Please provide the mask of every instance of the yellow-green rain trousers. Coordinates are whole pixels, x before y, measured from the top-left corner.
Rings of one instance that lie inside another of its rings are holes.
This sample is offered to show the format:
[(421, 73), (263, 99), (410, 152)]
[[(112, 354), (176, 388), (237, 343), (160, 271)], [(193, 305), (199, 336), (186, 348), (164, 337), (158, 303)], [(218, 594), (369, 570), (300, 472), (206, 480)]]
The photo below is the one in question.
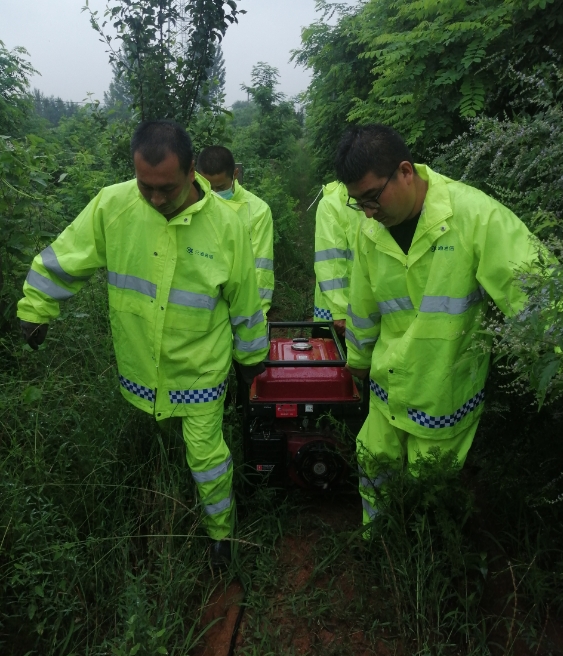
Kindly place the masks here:
[[(349, 365), (355, 368), (370, 368), (370, 415), (359, 437), (359, 464), (365, 474), (377, 478), (377, 464), (382, 459), (395, 460), (400, 450), (407, 450), (410, 460), (416, 451), (427, 452), (424, 441), (455, 449), (464, 460), (483, 409), (484, 389), (490, 358), (490, 339), (478, 333), (490, 298), (506, 316), (522, 310), (526, 298), (515, 280), (516, 270), (532, 266), (537, 257), (538, 246), (523, 223), (508, 209), (478, 190), (440, 175), (425, 166), (416, 165), (417, 172), (429, 185), (422, 213), (409, 251), (406, 256), (387, 230), (375, 220), (363, 220), (357, 236), (346, 333)], [(373, 496), (366, 493), (366, 485), (359, 485), (364, 501), (365, 518), (369, 518)], [(381, 424), (384, 419), (390, 427), (382, 433)]]
[(252, 249), (255, 260), (256, 274), (263, 312), (265, 317), (271, 306), (274, 288), (274, 273), (273, 260), (274, 256), (273, 245), (273, 223), (272, 214), (269, 206), (257, 196), (245, 189), (235, 179), (234, 194), (230, 202), (239, 204), (238, 213), (248, 229), (251, 239)]
[(182, 415), (189, 463), (201, 495), (210, 535), (217, 539), (229, 534), (233, 507), (231, 487), (232, 467), (229, 451), (221, 435), (224, 395), (232, 356), (245, 366), (255, 364), (267, 357), (268, 345), (248, 235), (232, 207), (212, 193), (207, 181), (198, 175), (196, 181), (205, 196), (169, 222), (143, 199), (134, 180), (103, 189), (55, 241), (35, 258), (24, 286), (24, 298), (18, 303), (18, 316), (27, 322), (46, 323), (59, 315), (59, 302), (73, 297), (98, 268), (106, 267), (111, 327), (122, 394), (130, 403), (160, 419)]
[(346, 207), (348, 196), (345, 185), (338, 182), (332, 182), (323, 187), (323, 197), (319, 203), (316, 214), (315, 241), (315, 273), (316, 277), (314, 307), (314, 321), (346, 320), (347, 316), (349, 285), (352, 269), (355, 236), (360, 222), (364, 214)]

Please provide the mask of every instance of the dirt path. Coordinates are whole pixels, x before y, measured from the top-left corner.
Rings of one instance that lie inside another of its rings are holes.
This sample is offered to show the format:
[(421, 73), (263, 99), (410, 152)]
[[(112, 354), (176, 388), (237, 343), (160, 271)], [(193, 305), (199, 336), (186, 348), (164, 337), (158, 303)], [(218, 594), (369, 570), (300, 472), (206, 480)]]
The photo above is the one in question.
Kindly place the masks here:
[[(361, 563), (351, 562), (342, 552), (335, 563), (325, 562), (335, 545), (323, 544), (330, 536), (353, 530), (361, 523), (361, 507), (359, 499), (354, 493), (340, 496), (324, 497), (302, 497), (288, 532), (279, 542), (274, 553), (269, 553), (257, 558), (252, 587), (245, 599), (246, 609), (238, 634), (234, 653), (240, 656), (248, 654), (331, 654), (361, 656), (387, 656), (391, 653), (381, 638), (374, 639), (366, 634), (361, 625), (361, 618), (355, 617), (352, 609), (364, 595), (358, 592), (358, 581), (361, 576)], [(220, 586), (212, 598), (204, 615), (202, 626), (219, 619), (204, 636), (202, 645), (194, 652), (195, 656), (228, 656), (231, 639), (243, 594), (240, 584), (234, 583), (227, 587)], [(384, 628), (378, 632), (384, 636)]]

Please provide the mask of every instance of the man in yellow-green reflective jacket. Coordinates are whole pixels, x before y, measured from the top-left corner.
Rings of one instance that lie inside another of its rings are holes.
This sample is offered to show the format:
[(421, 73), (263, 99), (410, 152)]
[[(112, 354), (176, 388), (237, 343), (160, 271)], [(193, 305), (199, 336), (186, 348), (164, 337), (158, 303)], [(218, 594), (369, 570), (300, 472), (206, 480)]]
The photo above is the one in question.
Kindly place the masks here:
[(106, 267), (111, 325), (121, 392), (129, 402), (159, 420), (181, 416), (188, 463), (201, 499), (207, 531), (214, 541), (211, 552), (215, 565), (228, 560), (234, 512), (232, 489), (232, 459), (221, 430), (226, 382), (232, 356), (239, 362), (248, 381), (262, 369), (268, 346), (248, 234), (231, 206), (211, 192), (208, 182), (195, 173), (191, 140), (183, 128), (172, 121), (158, 120), (140, 124), (130, 143), (136, 174), (134, 180), (104, 188), (54, 242), (35, 257), (24, 285), (24, 297), (17, 306), (25, 339), (35, 349), (43, 341), (49, 321), (59, 315), (59, 302), (73, 297), (98, 268)]
[(240, 218), (249, 232), (254, 257), (258, 287), (265, 318), (271, 306), (274, 288), (273, 243), (273, 224), (272, 213), (267, 203), (243, 187), (237, 180), (239, 171), (236, 167), (234, 157), (230, 150), (223, 146), (216, 145), (204, 148), (198, 156), (197, 163), (197, 170), (209, 183), (216, 194), (235, 205)]
[(369, 416), (356, 439), (365, 524), (372, 521), (384, 496), (382, 486), (394, 464), (406, 457), (410, 463), (434, 447), (454, 452), (461, 467), (472, 443), (484, 405), (484, 388), (490, 359), (490, 342), (476, 339), (490, 299), (507, 316), (521, 311), (526, 300), (516, 280), (518, 272), (534, 265), (539, 247), (523, 223), (507, 208), (480, 191), (439, 174), (424, 165), (415, 165), (404, 140), (392, 129), (379, 124), (351, 128), (341, 139), (336, 156), (337, 176), (347, 187), (350, 208), (364, 213), (355, 245), (347, 324), (348, 368), (360, 378), (368, 378), (371, 391)]
[(354, 242), (360, 220), (357, 212), (346, 206), (348, 195), (345, 185), (336, 181), (323, 186), (323, 197), (319, 203), (316, 214), (315, 235), (315, 255), (314, 264), (315, 274), (314, 321), (334, 321), (335, 331), (341, 335), (345, 333), (351, 274), (352, 270)]

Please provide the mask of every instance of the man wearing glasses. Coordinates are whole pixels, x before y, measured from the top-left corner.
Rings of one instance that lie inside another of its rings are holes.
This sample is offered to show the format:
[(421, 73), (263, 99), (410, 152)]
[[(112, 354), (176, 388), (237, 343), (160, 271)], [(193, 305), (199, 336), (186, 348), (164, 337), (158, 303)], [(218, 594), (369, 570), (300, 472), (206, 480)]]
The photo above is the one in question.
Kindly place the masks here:
[(383, 484), (393, 467), (407, 457), (409, 464), (436, 447), (454, 453), (461, 467), (471, 446), (484, 405), (484, 387), (488, 370), (491, 340), (478, 333), (490, 299), (507, 316), (522, 310), (526, 298), (514, 278), (536, 260), (538, 248), (524, 224), (507, 208), (478, 190), (440, 175), (425, 165), (415, 165), (411, 153), (398, 133), (388, 126), (375, 124), (352, 128), (341, 138), (336, 157), (337, 176), (346, 186), (349, 195), (348, 206), (364, 213), (368, 220), (361, 223), (355, 246), (346, 334), (349, 370), (360, 379), (369, 376), (370, 413), (357, 439), (364, 524), (373, 520), (384, 498)]

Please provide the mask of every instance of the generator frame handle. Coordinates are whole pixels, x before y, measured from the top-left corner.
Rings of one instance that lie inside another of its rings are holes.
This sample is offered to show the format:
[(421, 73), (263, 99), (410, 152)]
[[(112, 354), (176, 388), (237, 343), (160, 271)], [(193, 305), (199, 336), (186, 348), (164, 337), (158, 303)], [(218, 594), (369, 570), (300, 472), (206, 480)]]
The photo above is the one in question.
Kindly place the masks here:
[(293, 321), (289, 322), (268, 322), (268, 340), (270, 341), (272, 328), (301, 328), (305, 327), (312, 328), (314, 327), (329, 328), (332, 337), (341, 360), (298, 361), (271, 360), (267, 359), (262, 362), (267, 367), (344, 367), (347, 362), (346, 358), (334, 327), (333, 322), (327, 321), (323, 322), (301, 321)]

